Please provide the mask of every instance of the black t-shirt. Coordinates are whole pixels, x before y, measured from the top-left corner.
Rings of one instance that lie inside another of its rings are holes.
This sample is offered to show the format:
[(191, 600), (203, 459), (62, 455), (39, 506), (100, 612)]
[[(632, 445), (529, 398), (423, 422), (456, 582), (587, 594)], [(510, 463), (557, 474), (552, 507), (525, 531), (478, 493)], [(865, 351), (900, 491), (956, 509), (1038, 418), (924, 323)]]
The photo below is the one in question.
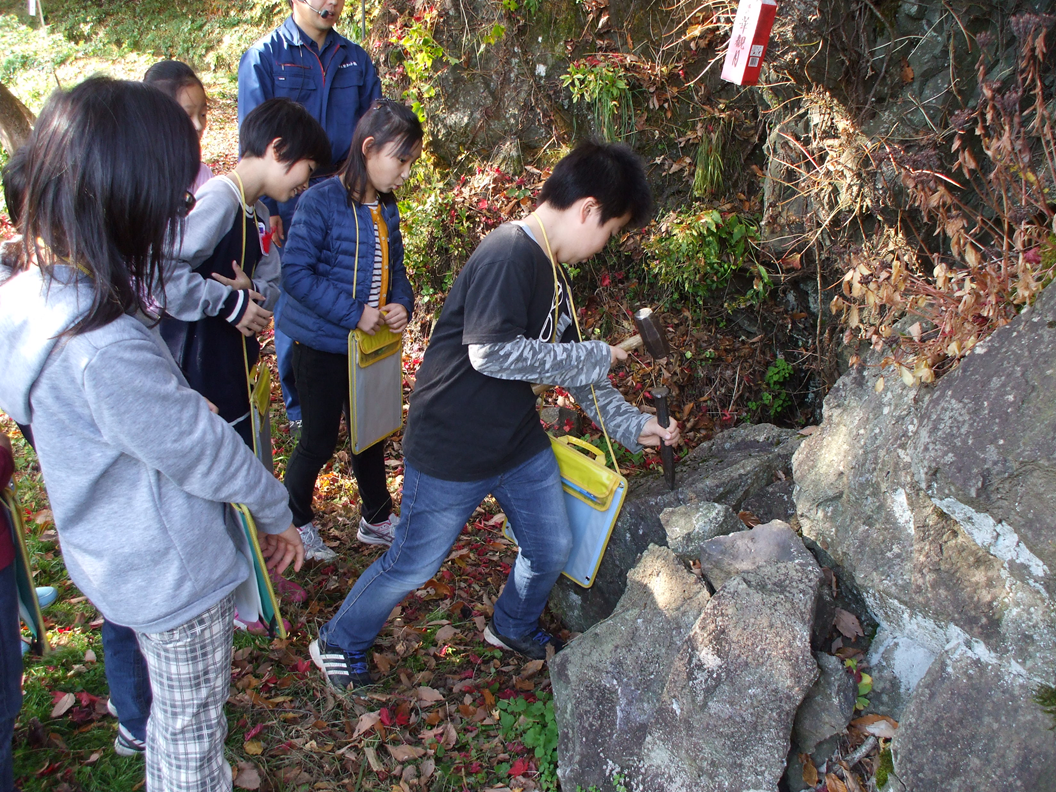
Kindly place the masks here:
[[(448, 481), (473, 481), (493, 477), (514, 468), (549, 447), (548, 438), (540, 423), (530, 382), (489, 377), (473, 369), (468, 356), (468, 344), (512, 342), (517, 336), (551, 341), (555, 288), (553, 269), (544, 251), (518, 225), (506, 224), (491, 232), (480, 244), (454, 282), (431, 337), (411, 398), (403, 448), (405, 456), (418, 471)], [(565, 278), (561, 272), (561, 312), (568, 316)]]

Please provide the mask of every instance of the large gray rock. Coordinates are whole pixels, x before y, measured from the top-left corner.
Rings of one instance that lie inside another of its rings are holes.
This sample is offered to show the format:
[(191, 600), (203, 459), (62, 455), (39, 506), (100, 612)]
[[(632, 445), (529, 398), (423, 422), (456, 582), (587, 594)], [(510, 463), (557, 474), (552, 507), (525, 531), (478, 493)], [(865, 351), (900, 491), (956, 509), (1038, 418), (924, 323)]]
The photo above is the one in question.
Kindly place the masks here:
[(699, 557), (703, 544), (714, 537), (746, 530), (746, 526), (732, 509), (723, 504), (701, 502), (663, 510), (659, 516), (666, 534), (668, 546), (677, 554), (683, 557), (695, 558)]
[(595, 783), (612, 789), (613, 767), (631, 766), (636, 762), (665, 687), (673, 659), (709, 600), (708, 592), (702, 584), (669, 549), (651, 545), (628, 576), (628, 587), (614, 614), (571, 642), (550, 664), (559, 737), (559, 773), (564, 787), (574, 789), (577, 783), (586, 788)]
[(939, 381), (910, 449), (919, 481), (934, 503), (962, 526), (981, 547), (1004, 563), (1010, 573), (1024, 583), (1043, 586), (1051, 596), (1056, 590), (1056, 397), (1056, 289), (1046, 289), (1032, 310), (976, 347), (957, 370)]
[(1001, 790), (1005, 792), (1056, 792), (1056, 739), (1051, 729), (1053, 723), (1032, 700), (1033, 685), (1024, 677), (959, 647), (940, 656), (923, 679), (902, 718), (892, 746), (895, 778), (886, 789), (919, 792), (977, 792), (981, 790)]
[(642, 552), (651, 544), (666, 546), (668, 537), (659, 516), (665, 509), (702, 502), (722, 503), (736, 512), (748, 497), (766, 488), (782, 475), (790, 473), (792, 455), (804, 439), (794, 431), (765, 424), (734, 427), (695, 449), (677, 468), (677, 489), (670, 492), (661, 476), (637, 478), (632, 484), (592, 587), (585, 589), (564, 578), (560, 579), (550, 596), (550, 607), (570, 629), (582, 632), (611, 614), (624, 591), (627, 571), (634, 566)]
[[(1056, 413), (1049, 401), (1056, 379), (1056, 289), (1047, 289), (1037, 303), (974, 350), (958, 369), (931, 388), (910, 389), (894, 374), (866, 365), (844, 375), (825, 401), (825, 420), (794, 456), (796, 499), (803, 536), (833, 566), (841, 586), (858, 591), (878, 626), (868, 657), (875, 686), (870, 697), (874, 710), (899, 718), (905, 707), (914, 707), (915, 693), (943, 653), (968, 652), (993, 667), (997, 679), (1020, 679), (1026, 687), (1050, 681), (1056, 662), (1056, 603), (1053, 598), (1056, 545)], [(1016, 763), (1023, 729), (1011, 729), (1004, 739), (1006, 760), (995, 756), (994, 777), (1016, 778), (1022, 769)], [(945, 766), (949, 788), (971, 788), (977, 780), (968, 754), (957, 751)], [(974, 717), (970, 710), (956, 710), (944, 718), (943, 730), (971, 732), (974, 726), (957, 719)]]
[(655, 792), (775, 790), (784, 769), (795, 712), (819, 673), (809, 645), (815, 598), (823, 579), (817, 563), (805, 560), (767, 565), (732, 578), (711, 599), (668, 549), (651, 548), (635, 572), (615, 614), (579, 637), (553, 660), (551, 667), (559, 732), (559, 774), (563, 788), (613, 790), (617, 775), (627, 790)]
[(792, 735), (793, 749), (800, 753), (811, 754), (819, 743), (835, 735), (843, 734), (853, 716), (857, 695), (857, 686), (840, 658), (825, 654), (821, 654), (816, 657), (820, 673), (796, 714)]
[(718, 589), (731, 578), (741, 573), (777, 563), (792, 561), (801, 561), (814, 564), (814, 559), (788, 524), (780, 521), (774, 521), (739, 533), (726, 536), (719, 536), (704, 543), (700, 550), (701, 572), (714, 589)]
[(703, 789), (719, 792), (740, 792), (745, 789), (775, 790), (784, 770), (795, 713), (817, 675), (817, 666), (810, 652), (810, 633), (815, 601), (822, 579), (818, 565), (792, 561), (744, 573), (728, 581), (714, 596), (675, 659), (660, 706), (642, 749), (642, 764), (628, 769), (627, 776), (637, 782), (637, 791), (694, 792)]

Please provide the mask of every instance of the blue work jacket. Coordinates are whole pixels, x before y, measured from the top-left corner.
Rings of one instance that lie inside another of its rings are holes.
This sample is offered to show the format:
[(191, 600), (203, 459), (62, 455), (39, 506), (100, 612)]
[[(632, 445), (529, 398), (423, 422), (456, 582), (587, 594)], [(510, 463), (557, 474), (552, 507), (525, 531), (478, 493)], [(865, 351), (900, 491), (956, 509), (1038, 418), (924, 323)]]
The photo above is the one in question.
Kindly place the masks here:
[[(333, 30), (328, 33), (322, 49), (298, 27), (291, 16), (284, 23), (250, 47), (241, 59), (238, 72), (238, 121), (240, 126), (247, 114), (268, 98), (287, 97), (301, 104), (324, 127), (332, 147), (332, 172), (347, 156), (356, 124), (374, 100), (382, 97), (380, 80), (369, 56), (363, 48)], [(295, 198), (282, 204), (266, 199), (265, 204), (273, 214), (277, 212), (282, 218), (285, 229), (289, 229), (297, 202)]]
[[(282, 260), (282, 293), (276, 313), (278, 329), (296, 341), (323, 352), (347, 354), (349, 331), (357, 326), (370, 294), (375, 257), (376, 229), (368, 206), (348, 204), (346, 189), (336, 175), (313, 186), (303, 193), (288, 236)], [(410, 316), (413, 310), (413, 292), (405, 271), (403, 242), (399, 226), (399, 212), (395, 203), (381, 203), (381, 212), (388, 230), (389, 268), (389, 286), (385, 302), (402, 304)]]

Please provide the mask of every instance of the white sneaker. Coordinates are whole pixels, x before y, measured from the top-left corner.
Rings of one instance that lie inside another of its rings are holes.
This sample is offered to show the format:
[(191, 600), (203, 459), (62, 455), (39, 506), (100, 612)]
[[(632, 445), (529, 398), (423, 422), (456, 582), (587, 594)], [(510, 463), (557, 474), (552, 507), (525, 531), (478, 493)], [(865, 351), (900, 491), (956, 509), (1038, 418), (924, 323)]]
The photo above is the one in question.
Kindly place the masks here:
[(305, 556), (306, 560), (331, 561), (337, 558), (337, 554), (323, 543), (316, 527), (311, 522), (298, 528), (298, 531), (305, 549)]
[(393, 543), (395, 527), (399, 519), (395, 514), (391, 513), (384, 521), (377, 523), (369, 523), (361, 518), (357, 535), (358, 540), (364, 543), (389, 547)]

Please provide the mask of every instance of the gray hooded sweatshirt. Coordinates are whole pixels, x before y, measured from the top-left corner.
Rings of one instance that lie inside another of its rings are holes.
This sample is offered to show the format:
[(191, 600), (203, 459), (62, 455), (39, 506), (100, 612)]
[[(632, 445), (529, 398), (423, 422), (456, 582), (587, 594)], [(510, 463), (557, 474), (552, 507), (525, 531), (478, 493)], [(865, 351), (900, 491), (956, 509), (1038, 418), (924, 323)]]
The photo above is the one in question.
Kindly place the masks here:
[(245, 545), (227, 502), (245, 503), (262, 533), (279, 534), (291, 525), (287, 493), (238, 436), (185, 381), (157, 333), (133, 316), (125, 315), (101, 328), (75, 336), (59, 337), (83, 315), (92, 301), (88, 277), (68, 267), (58, 267), (49, 289), (35, 266), (0, 285), (0, 408), (18, 422), (31, 425), (66, 565), (72, 580), (109, 620), (141, 632), (162, 632), (176, 627), (199, 615), (233, 591), (249, 574), (248, 563), (236, 547)]

